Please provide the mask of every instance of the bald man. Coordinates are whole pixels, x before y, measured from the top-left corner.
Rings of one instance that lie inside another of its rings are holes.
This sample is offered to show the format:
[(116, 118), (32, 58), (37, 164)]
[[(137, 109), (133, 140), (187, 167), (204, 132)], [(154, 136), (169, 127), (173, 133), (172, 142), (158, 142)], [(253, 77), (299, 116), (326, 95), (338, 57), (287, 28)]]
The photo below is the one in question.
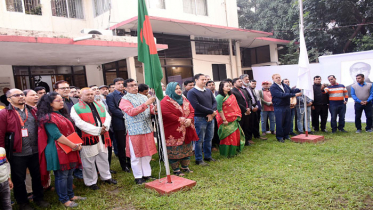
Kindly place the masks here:
[(86, 186), (93, 190), (98, 190), (97, 181), (98, 177), (96, 169), (96, 165), (102, 181), (109, 184), (117, 184), (117, 181), (112, 178), (110, 171), (108, 159), (108, 147), (111, 147), (111, 141), (109, 135), (109, 130), (111, 121), (111, 117), (102, 103), (98, 103), (94, 100), (95, 92), (90, 88), (83, 88), (81, 91), (81, 100), (72, 107), (70, 114), (76, 125), (82, 132), (82, 138), (84, 142), (80, 152), (83, 168), (83, 179)]

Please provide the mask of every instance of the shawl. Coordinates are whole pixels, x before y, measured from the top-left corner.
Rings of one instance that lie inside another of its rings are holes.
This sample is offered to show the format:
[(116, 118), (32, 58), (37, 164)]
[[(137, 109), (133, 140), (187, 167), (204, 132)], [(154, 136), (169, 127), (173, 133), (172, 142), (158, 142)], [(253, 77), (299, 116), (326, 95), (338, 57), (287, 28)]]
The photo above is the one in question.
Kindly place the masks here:
[(166, 94), (166, 95), (170, 97), (170, 98), (174, 100), (180, 105), (184, 104), (183, 103), (183, 99), (182, 95), (179, 95), (175, 93), (176, 86), (178, 85), (181, 86), (176, 82), (171, 82), (167, 85)]
[[(76, 104), (73, 107), (80, 118), (84, 121), (93, 125), (97, 126), (97, 124), (96, 119), (95, 121), (91, 108), (88, 106), (89, 105), (81, 100)], [(82, 138), (84, 142), (84, 145), (92, 145), (97, 144), (99, 140), (99, 136), (94, 136), (87, 133), (82, 130)], [(102, 124), (105, 122), (106, 118), (106, 112), (104, 107), (95, 101), (93, 103), (99, 115)], [(103, 138), (105, 146), (108, 147), (112, 147), (110, 138), (109, 133), (107, 130), (104, 134), (104, 138)]]
[[(188, 144), (192, 141), (196, 141), (199, 139), (195, 129), (194, 122), (194, 110), (190, 103), (186, 97), (182, 96), (183, 102), (181, 106), (174, 100), (168, 96), (166, 96), (161, 100), (162, 114), (166, 143), (167, 146), (179, 146), (183, 144)], [(183, 122), (179, 121), (181, 117), (192, 120), (192, 123), (190, 127), (186, 127)]]
[[(44, 126), (46, 122), (47, 123), (54, 123), (58, 128), (62, 135), (67, 136), (75, 132), (74, 126), (71, 121), (66, 118), (60, 114), (53, 112), (50, 115), (50, 119), (47, 119), (47, 116), (45, 116), (45, 120), (41, 121), (38, 130), (38, 138), (39, 160), (40, 168), (42, 185), (44, 186), (48, 183), (49, 177), (49, 173), (47, 170), (47, 164), (45, 156), (45, 149), (48, 143), (48, 137)], [(63, 151), (61, 147), (59, 146), (57, 141), (55, 141), (55, 145), (57, 150), (60, 166), (60, 170), (69, 170), (75, 168), (81, 167), (81, 160), (79, 155), (79, 151), (73, 151), (67, 154)]]

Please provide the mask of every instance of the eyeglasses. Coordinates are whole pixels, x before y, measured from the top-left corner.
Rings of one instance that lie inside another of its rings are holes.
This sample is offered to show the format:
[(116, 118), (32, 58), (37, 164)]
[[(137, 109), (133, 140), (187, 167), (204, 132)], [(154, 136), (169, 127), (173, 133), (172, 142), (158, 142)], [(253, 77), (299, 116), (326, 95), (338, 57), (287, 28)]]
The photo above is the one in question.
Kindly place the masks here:
[(70, 90), (70, 87), (64, 87), (60, 88), (57, 89), (67, 90)]
[(139, 85), (137, 84), (130, 84), (132, 85), (128, 85), (126, 86), (132, 88), (133, 87), (137, 87)]
[(9, 98), (13, 97), (17, 97), (17, 98), (22, 96), (22, 97), (26, 96), (22, 93), (20, 94), (15, 94), (8, 97)]

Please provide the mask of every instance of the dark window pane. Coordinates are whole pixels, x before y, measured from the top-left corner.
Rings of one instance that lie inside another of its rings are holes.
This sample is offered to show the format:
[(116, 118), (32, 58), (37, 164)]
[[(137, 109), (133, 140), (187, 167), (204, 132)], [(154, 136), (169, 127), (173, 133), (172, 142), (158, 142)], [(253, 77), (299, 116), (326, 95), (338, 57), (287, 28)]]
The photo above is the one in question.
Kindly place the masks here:
[(168, 49), (160, 51), (158, 53), (161, 58), (167, 57), (178, 58), (190, 58), (192, 57), (191, 48), (190, 37), (188, 36), (167, 35), (164, 34), (154, 34), (154, 36), (157, 40), (157, 44), (166, 44), (168, 45)]
[(119, 61), (118, 62), (118, 66), (121, 67), (127, 67), (127, 65), (126, 60), (121, 60)]
[(87, 87), (87, 85), (85, 75), (74, 75), (74, 86), (81, 88)]
[(256, 49), (257, 55), (257, 59), (258, 63), (263, 63), (270, 62), (270, 51), (269, 46), (262, 46), (264, 47), (259, 47)]
[(13, 67), (14, 71), (13, 70), (14, 74), (15, 75), (27, 75), (29, 74), (28, 69), (28, 67), (16, 66)]
[(109, 84), (113, 83), (114, 79), (117, 78), (116, 71), (112, 72), (107, 72), (105, 73), (106, 83)]
[(252, 48), (250, 52), (251, 56), (251, 66), (253, 64), (257, 64), (258, 63), (256, 57), (257, 56), (256, 53), (256, 49), (254, 48), (253, 50)]
[(224, 64), (212, 64), (213, 76), (213, 80), (216, 81), (221, 81), (225, 79), (227, 79), (226, 70), (226, 65)]
[(120, 77), (126, 80), (127, 78), (128, 80), (128, 72), (126, 71), (121, 71), (118, 73), (118, 77)]
[(75, 74), (85, 74), (85, 70), (84, 66), (75, 66), (73, 67), (74, 73)]
[(111, 69), (115, 69), (116, 67), (115, 62), (111, 62), (113, 63), (108, 63), (103, 65), (105, 71), (106, 70)]

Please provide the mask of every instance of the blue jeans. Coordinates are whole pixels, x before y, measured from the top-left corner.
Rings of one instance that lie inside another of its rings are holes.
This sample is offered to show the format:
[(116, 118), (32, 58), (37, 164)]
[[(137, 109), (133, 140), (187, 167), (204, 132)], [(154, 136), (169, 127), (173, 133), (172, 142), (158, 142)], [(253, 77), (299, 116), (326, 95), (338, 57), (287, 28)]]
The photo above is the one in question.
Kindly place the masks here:
[(199, 139), (195, 144), (195, 160), (198, 161), (202, 161), (202, 150), (203, 148), (204, 158), (207, 159), (211, 158), (211, 154), (212, 140), (214, 133), (214, 120), (207, 122), (207, 118), (205, 117), (194, 117), (196, 131), (199, 138)]
[[(300, 107), (298, 106), (296, 107), (297, 113), (297, 123), (298, 131), (300, 132), (304, 132), (303, 127), (304, 129), (305, 120), (306, 120), (304, 116), (305, 116), (305, 112), (304, 107)], [(307, 108), (307, 122), (308, 132), (311, 132), (310, 120), (311, 112), (311, 108), (309, 105)]]
[(332, 132), (335, 132), (337, 129), (337, 114), (339, 118), (338, 128), (339, 130), (343, 130), (345, 125), (345, 121), (346, 105), (344, 104), (340, 104), (342, 105), (329, 105), (329, 109), (331, 116), (331, 124)]
[(294, 109), (291, 109), (291, 121), (289, 133), (293, 133), (294, 131), (294, 120), (296, 108), (292, 108)]
[(55, 188), (58, 196), (61, 203), (65, 203), (69, 201), (70, 199), (74, 197), (73, 186), (73, 173), (74, 169), (69, 169), (71, 170), (67, 170), (63, 171), (59, 170), (54, 171), (55, 179)]
[(367, 105), (364, 105), (364, 106), (359, 103), (355, 103), (355, 125), (358, 131), (362, 129), (361, 122), (361, 117), (363, 110), (364, 110), (366, 118), (366, 130), (370, 130), (372, 127), (372, 102), (367, 103)]
[(275, 129), (275, 123), (276, 125), (275, 119), (275, 115), (274, 111), (262, 111), (261, 119), (261, 123), (262, 133), (265, 133), (266, 132), (267, 122), (267, 116), (269, 117), (270, 123), (270, 131), (274, 131)]

